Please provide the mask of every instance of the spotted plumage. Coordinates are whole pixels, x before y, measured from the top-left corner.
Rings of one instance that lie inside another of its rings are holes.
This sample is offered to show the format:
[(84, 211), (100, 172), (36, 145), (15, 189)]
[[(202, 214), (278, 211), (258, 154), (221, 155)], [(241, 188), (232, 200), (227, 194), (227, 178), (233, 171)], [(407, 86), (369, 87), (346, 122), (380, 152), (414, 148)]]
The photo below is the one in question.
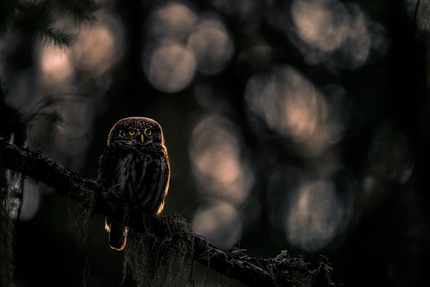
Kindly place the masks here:
[[(107, 190), (120, 196), (129, 207), (144, 212), (156, 214), (160, 213), (164, 206), (164, 201), (168, 191), (170, 176), (170, 169), (167, 152), (164, 142), (164, 138), (161, 126), (155, 121), (149, 118), (141, 117), (128, 117), (120, 120), (114, 125), (109, 134), (106, 148), (100, 158), (99, 167), (99, 179)], [(106, 228), (109, 233), (109, 243), (112, 249), (121, 250), (125, 247), (128, 228), (121, 222), (105, 217)]]

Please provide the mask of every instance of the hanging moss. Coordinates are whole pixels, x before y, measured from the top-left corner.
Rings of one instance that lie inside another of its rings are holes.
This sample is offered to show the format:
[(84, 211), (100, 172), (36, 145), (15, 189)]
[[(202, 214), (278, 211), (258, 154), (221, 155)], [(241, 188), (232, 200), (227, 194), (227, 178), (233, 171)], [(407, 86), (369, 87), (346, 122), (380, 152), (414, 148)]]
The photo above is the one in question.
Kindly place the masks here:
[(14, 227), (10, 215), (11, 210), (10, 209), (11, 206), (10, 201), (10, 193), (8, 187), (7, 173), (6, 169), (0, 167), (0, 236), (0, 286), (13, 286), (13, 272), (14, 268), (13, 251), (13, 243)]
[[(78, 227), (77, 236), (77, 261), (79, 265), (82, 270), (82, 275), (81, 286), (86, 287), (88, 280), (90, 272), (89, 242), (92, 227), (93, 217), (93, 212), (95, 201), (94, 194), (91, 190), (86, 190), (80, 194), (80, 199), (77, 205), (73, 204), (77, 216), (75, 225)], [(70, 200), (69, 205), (69, 212), (72, 204)]]
[[(154, 233), (151, 226), (143, 221), (146, 232), (134, 232), (130, 230), (124, 252), (123, 272), (125, 276), (130, 274), (139, 287), (144, 286), (149, 286), (153, 287), (160, 286), (184, 286), (178, 283), (187, 281), (190, 286), (195, 285), (192, 279), (193, 255), (193, 243), (194, 235), (190, 225), (182, 218), (175, 216), (175, 226), (169, 231), (170, 235), (163, 238), (158, 238)], [(165, 216), (162, 220), (168, 220)]]

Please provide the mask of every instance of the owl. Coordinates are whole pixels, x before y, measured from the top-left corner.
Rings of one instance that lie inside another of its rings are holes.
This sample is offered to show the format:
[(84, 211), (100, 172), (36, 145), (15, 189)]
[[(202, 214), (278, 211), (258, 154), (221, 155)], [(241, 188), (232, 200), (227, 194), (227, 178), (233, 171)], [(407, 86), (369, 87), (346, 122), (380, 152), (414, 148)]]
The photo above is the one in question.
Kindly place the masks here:
[[(112, 128), (108, 136), (107, 145), (99, 160), (99, 179), (107, 191), (117, 194), (129, 208), (147, 213), (158, 214), (163, 210), (165, 198), (167, 194), (170, 180), (170, 168), (167, 151), (161, 126), (153, 119), (142, 117), (130, 117), (119, 120)], [(105, 217), (105, 228), (109, 233), (109, 244), (112, 249), (121, 250), (125, 247), (128, 228), (121, 222)]]

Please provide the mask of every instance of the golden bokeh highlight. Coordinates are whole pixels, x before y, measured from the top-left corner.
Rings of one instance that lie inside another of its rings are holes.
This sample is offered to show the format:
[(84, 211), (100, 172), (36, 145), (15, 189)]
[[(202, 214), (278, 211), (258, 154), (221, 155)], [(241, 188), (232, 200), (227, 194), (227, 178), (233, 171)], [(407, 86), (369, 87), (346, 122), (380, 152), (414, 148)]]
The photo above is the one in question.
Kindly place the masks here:
[(270, 74), (257, 74), (252, 76), (248, 81), (245, 92), (245, 99), (251, 113), (265, 121), (269, 127), (281, 135), (290, 139), (297, 143), (302, 144), (303, 152), (310, 156), (317, 156), (321, 154), (329, 144), (333, 143), (332, 135), (336, 134), (333, 123), (334, 120), (337, 126), (343, 124), (331, 118), (329, 113), (330, 109), (327, 102), (320, 92), (315, 88), (313, 84), (294, 68), (286, 66), (276, 66)]
[(193, 230), (202, 235), (210, 242), (219, 248), (226, 250), (236, 245), (242, 236), (243, 224), (237, 209), (229, 203), (221, 202), (216, 202), (209, 206), (204, 206), (197, 210), (192, 221)]
[(190, 141), (189, 152), (192, 164), (192, 168), (198, 191), (201, 196), (202, 204), (193, 217), (193, 229), (198, 230), (213, 243), (224, 249), (231, 247), (239, 241), (242, 234), (243, 223), (240, 218), (239, 207), (247, 200), (254, 181), (254, 176), (248, 164), (242, 159), (240, 140), (237, 136), (237, 127), (228, 119), (219, 115), (210, 115), (199, 120), (193, 131)]
[(146, 67), (145, 71), (149, 82), (156, 88), (161, 91), (168, 93), (174, 93), (182, 90), (188, 86), (193, 80), (196, 70), (196, 61), (193, 53), (183, 45), (177, 44), (170, 44), (166, 45), (161, 45), (155, 49), (155, 51), (149, 57), (148, 63), (144, 65)]
[(79, 36), (78, 42), (73, 48), (74, 63), (81, 69), (88, 70), (95, 76), (99, 76), (104, 73), (122, 57), (124, 46), (124, 28), (121, 20), (113, 14), (105, 10), (101, 9), (94, 14), (97, 20), (92, 26), (83, 28)]
[(234, 125), (230, 121), (223, 117), (219, 116), (208, 116), (200, 121), (195, 127), (191, 138), (189, 150), (190, 156), (192, 161), (196, 179), (200, 184), (200, 190), (203, 196), (208, 196), (224, 200), (238, 206), (245, 201), (253, 184), (253, 176), (248, 165), (242, 160), (239, 139), (237, 138)]
[(367, 59), (371, 48), (372, 40), (368, 27), (370, 23), (357, 5), (336, 0), (296, 0), (292, 3), (291, 10), (292, 21), (295, 27), (289, 34), (290, 38), (300, 49), (306, 61), (310, 64), (314, 64), (325, 62), (328, 64), (335, 64), (331, 57), (340, 57), (336, 64), (340, 68), (352, 69), (363, 65)]
[[(286, 237), (290, 243), (308, 251), (314, 251), (322, 248), (332, 241), (335, 236), (344, 231), (353, 214), (353, 196), (350, 190), (346, 190), (336, 191), (334, 183), (326, 179), (320, 179), (318, 180), (305, 182), (299, 188), (293, 200), (286, 219), (285, 230)], [(337, 192), (344, 192), (344, 202), (337, 196)]]
[(188, 45), (196, 56), (198, 66), (198, 70), (204, 73), (211, 74), (221, 71), (227, 64), (233, 55), (234, 47), (232, 42), (222, 22), (216, 18), (209, 15), (206, 19), (202, 20), (196, 27), (194, 32), (190, 36), (188, 40)]

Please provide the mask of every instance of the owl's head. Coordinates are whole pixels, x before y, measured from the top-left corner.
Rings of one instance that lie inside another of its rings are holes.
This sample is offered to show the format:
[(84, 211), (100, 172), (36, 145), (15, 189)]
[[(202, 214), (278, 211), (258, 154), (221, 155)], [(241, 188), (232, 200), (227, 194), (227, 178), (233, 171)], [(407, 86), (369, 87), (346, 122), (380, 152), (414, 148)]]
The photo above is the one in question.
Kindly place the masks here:
[(109, 134), (107, 143), (108, 145), (114, 142), (120, 141), (129, 143), (145, 145), (157, 144), (164, 144), (164, 138), (163, 134), (162, 129), (159, 123), (152, 119), (144, 117), (128, 117), (120, 120), (113, 126)]

